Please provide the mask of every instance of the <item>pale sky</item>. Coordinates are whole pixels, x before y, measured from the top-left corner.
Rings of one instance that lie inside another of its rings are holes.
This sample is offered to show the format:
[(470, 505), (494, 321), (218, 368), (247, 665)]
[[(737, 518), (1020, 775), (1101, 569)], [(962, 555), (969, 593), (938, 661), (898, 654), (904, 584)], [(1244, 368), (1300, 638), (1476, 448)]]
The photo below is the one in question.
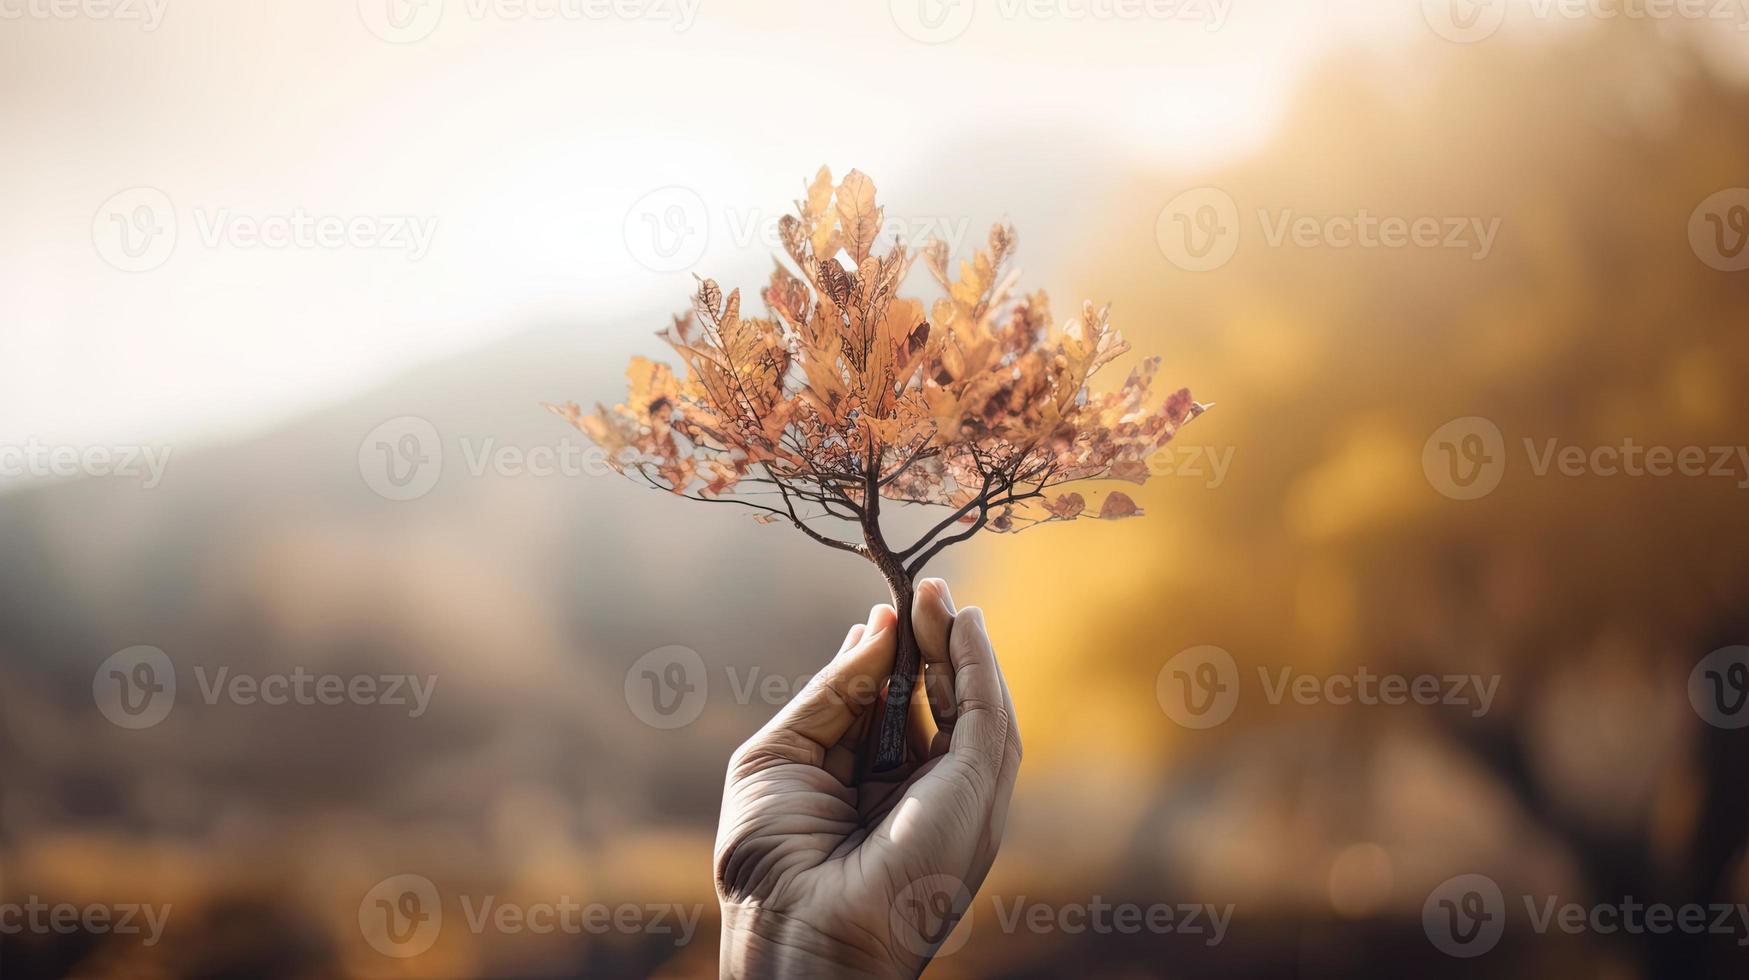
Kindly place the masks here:
[[(820, 161), (875, 174), (890, 206), (910, 187), (980, 186), (1003, 177), (956, 169), (955, 149), (1010, 129), (1096, 140), (1101, 160), (1194, 169), (1261, 140), (1307, 62), (1344, 40), (1380, 47), (1427, 29), (1416, 3), (1184, 2), (1161, 18), (1122, 13), (1126, 0), (896, 0), (889, 2), (618, 0), (648, 14), (632, 21), (584, 16), (607, 0), (314, 0), (277, 4), (208, 0), (128, 0), (118, 15), (57, 19), (47, 0), (0, 0), (0, 214), (0, 443), (30, 438), (77, 445), (234, 438), (539, 322), (573, 322), (615, 351), (654, 330), (650, 310), (674, 308), (690, 289), (691, 274), (648, 252), (701, 201), (711, 228), (695, 269), (767, 267), (763, 243), (744, 244), (793, 197)], [(111, 2), (65, 0), (77, 10), (108, 11)], [(907, 32), (959, 31), (935, 44)]]

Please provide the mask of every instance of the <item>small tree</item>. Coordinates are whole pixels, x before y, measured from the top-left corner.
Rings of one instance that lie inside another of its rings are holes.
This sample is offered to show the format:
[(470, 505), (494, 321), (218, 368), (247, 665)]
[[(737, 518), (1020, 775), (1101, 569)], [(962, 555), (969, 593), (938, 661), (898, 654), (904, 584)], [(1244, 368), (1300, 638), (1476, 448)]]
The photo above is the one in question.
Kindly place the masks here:
[[(1083, 517), (1118, 519), (1142, 513), (1128, 495), (1113, 491), (1093, 510), (1080, 492), (1050, 492), (1064, 483), (1105, 479), (1145, 482), (1148, 458), (1203, 409), (1183, 388), (1152, 409), (1144, 405), (1159, 358), (1142, 361), (1119, 390), (1095, 395), (1086, 385), (1095, 372), (1128, 349), (1102, 310), (1085, 303), (1078, 318), (1055, 327), (1043, 291), (1010, 299), (1016, 275), (1002, 270), (1016, 243), (1012, 228), (998, 224), (981, 250), (951, 274), (947, 245), (932, 239), (919, 254), (946, 295), (931, 306), (897, 295), (914, 255), (899, 242), (881, 255), (872, 251), (884, 218), (871, 179), (854, 169), (836, 187), (823, 167), (780, 229), (782, 243), (800, 278), (778, 262), (763, 296), (767, 317), (743, 317), (739, 289), (724, 295), (714, 280), (702, 279), (690, 310), (660, 334), (683, 361), (683, 378), (664, 364), (633, 358), (627, 402), (586, 415), (575, 403), (549, 406), (602, 446), (616, 470), (688, 499), (745, 505), (761, 523), (786, 522), (823, 545), (864, 557), (881, 570), (898, 614), (897, 656), (872, 741), (871, 772), (889, 771), (903, 762), (905, 720), (920, 663), (910, 615), (914, 579), (940, 551), (983, 530), (1006, 532)], [(947, 508), (951, 512), (913, 542), (895, 548), (882, 529), (882, 501)]]

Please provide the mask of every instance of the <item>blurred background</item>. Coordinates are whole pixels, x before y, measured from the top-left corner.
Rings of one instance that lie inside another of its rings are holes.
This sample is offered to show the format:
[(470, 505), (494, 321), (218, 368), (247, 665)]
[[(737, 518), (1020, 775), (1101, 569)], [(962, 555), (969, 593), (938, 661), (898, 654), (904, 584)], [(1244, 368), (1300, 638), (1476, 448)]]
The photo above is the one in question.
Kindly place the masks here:
[[(710, 852), (725, 761), (885, 594), (873, 569), (779, 527), (672, 499), (611, 475), (542, 400), (620, 401), (625, 363), (687, 301), (695, 273), (751, 289), (767, 278), (777, 223), (820, 164), (870, 173), (899, 235), (943, 237), (963, 257), (1000, 218), (1017, 226), (1022, 287), (1049, 289), (1062, 317), (1087, 297), (1212, 410), (1182, 432), (1135, 495), (1147, 517), (976, 539), (937, 562), (960, 603), (985, 607), (1028, 748), (1000, 860), (931, 976), (1741, 976), (1749, 962), (1749, 708), (1748, 437), (1749, 11), (1731, 2), (894, 0), (890, 3), (514, 0), (0, 0), (0, 939), (0, 976), (705, 976), (717, 969)], [(531, 909), (601, 911), (591, 928), (533, 929)], [(1108, 909), (1162, 907), (1174, 925), (1120, 929)], [(1658, 930), (1629, 904), (1704, 911)]]

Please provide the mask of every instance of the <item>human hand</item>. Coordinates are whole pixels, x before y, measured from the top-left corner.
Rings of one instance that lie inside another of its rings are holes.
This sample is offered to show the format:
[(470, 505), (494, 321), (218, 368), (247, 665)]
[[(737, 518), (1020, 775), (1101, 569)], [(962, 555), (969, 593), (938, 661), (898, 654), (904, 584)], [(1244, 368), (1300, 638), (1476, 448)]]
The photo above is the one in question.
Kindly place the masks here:
[(915, 977), (925, 968), (985, 878), (999, 847), (1022, 752), (1013, 707), (978, 608), (955, 612), (945, 581), (925, 578), (917, 587), (911, 617), (922, 655), (924, 696), (912, 699), (907, 764), (883, 782), (854, 783), (859, 749), (895, 657), (897, 622), (892, 606), (874, 606), (867, 623), (852, 627), (836, 657), (783, 709), (730, 757), (715, 851), (715, 878), (722, 914), (720, 974), (725, 977)]

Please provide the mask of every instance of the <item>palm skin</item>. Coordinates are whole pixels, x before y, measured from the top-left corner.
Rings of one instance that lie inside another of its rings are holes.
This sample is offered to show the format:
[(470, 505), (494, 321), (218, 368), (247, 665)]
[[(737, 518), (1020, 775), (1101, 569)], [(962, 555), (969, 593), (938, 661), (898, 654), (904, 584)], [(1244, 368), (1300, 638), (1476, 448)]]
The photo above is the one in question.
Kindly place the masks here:
[(875, 606), (867, 623), (852, 627), (838, 655), (799, 695), (730, 757), (715, 852), (716, 883), (723, 916), (721, 972), (724, 977), (916, 977), (938, 951), (982, 882), (997, 853), (1022, 753), (1013, 707), (978, 609), (955, 612), (945, 582), (928, 578), (918, 584), (912, 619), (923, 658), (925, 699), (913, 699), (906, 765), (876, 781), (856, 782), (857, 758), (880, 686), (892, 667), (897, 629), (892, 606)]

